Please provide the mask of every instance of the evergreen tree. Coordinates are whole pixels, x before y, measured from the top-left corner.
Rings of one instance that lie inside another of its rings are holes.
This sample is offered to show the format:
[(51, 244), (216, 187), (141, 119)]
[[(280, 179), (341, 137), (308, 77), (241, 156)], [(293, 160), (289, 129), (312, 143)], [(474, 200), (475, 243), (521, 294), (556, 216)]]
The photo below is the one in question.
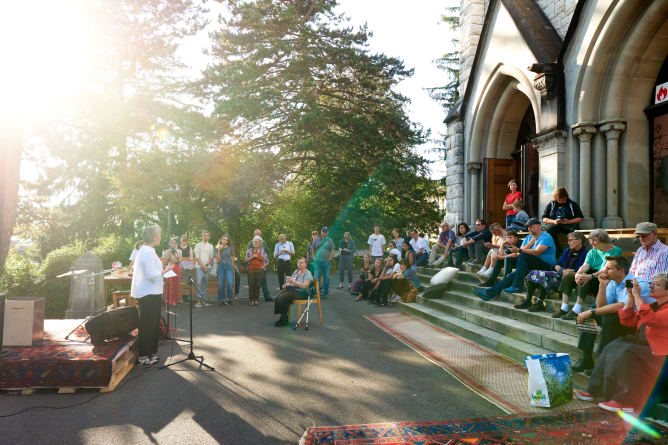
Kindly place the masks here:
[[(445, 54), (440, 58), (435, 61), (436, 65), (446, 73), (446, 77), (447, 83), (443, 86), (428, 89), (432, 98), (440, 102), (446, 110), (453, 106), (459, 99), (460, 54), (458, 50), (459, 42), (458, 38), (452, 38), (452, 44), (453, 50)], [(446, 13), (442, 17), (442, 22), (446, 24), (451, 31), (456, 32), (459, 30), (459, 7), (451, 7), (446, 9)]]

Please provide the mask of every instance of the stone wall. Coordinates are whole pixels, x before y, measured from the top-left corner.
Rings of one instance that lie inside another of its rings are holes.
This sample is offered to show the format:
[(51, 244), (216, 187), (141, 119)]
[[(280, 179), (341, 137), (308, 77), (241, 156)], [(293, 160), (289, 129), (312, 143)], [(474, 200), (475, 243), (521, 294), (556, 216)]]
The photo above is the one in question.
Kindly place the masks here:
[(576, 0), (534, 0), (536, 4), (538, 4), (543, 11), (545, 15), (557, 32), (563, 41), (569, 25), (574, 11), (578, 1)]
[(460, 58), (460, 82), (459, 89), (460, 97), (464, 95), (476, 52), (486, 10), (489, 5), (489, 0), (460, 0), (460, 40), (459, 44)]
[(455, 225), (462, 221), (464, 216), (464, 144), (463, 131), (464, 127), (462, 121), (455, 121), (448, 124), (446, 142), (445, 140), (446, 156), (446, 166), (447, 168), (446, 181), (447, 190), (446, 195), (446, 215), (445, 219), (450, 225)]

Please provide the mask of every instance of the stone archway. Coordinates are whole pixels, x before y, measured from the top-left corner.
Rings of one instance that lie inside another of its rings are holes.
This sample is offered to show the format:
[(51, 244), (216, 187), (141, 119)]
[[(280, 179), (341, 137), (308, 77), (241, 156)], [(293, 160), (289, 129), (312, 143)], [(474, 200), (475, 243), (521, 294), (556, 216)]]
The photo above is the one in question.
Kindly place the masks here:
[[(630, 226), (649, 218), (649, 125), (643, 110), (648, 106), (655, 80), (668, 51), (668, 1), (653, 1), (622, 0), (612, 3), (596, 37), (585, 51), (589, 56), (583, 60), (581, 82), (575, 90), (574, 103), (577, 107), (578, 120), (574, 127), (574, 133), (580, 140), (581, 175), (581, 201), (596, 203), (594, 213), (600, 225), (608, 228)], [(592, 148), (594, 150), (593, 188), (589, 182), (588, 173)], [(590, 141), (599, 146), (591, 147)]]
[(486, 198), (485, 181), (481, 174), (486, 159), (511, 159), (522, 120), (529, 107), (533, 110), (537, 128), (540, 122), (539, 101), (531, 83), (524, 73), (516, 67), (499, 64), (489, 77), (478, 102), (474, 108), (473, 119), (467, 139), (470, 143), (466, 144), (467, 175), (466, 188), (469, 192), (468, 200), (465, 204), (465, 217), (471, 220), (483, 216), (483, 202)]

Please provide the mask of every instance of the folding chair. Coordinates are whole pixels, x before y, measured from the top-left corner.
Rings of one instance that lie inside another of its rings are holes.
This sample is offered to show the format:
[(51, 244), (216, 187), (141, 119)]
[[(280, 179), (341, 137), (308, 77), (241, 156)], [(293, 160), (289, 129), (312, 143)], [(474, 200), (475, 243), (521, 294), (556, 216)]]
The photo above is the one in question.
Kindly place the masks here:
[[(309, 314), (311, 305), (317, 304), (318, 308), (320, 323), (322, 326), (322, 315), (320, 293), (318, 279), (315, 278), (309, 289), (309, 293), (307, 299), (297, 299), (292, 302), (298, 304), (298, 319), (293, 328), (294, 331), (302, 321), (303, 315), (306, 315), (305, 330), (308, 330)], [(305, 311), (302, 315), (302, 305), (306, 305)], [(288, 313), (288, 320), (289, 318), (289, 311)]]

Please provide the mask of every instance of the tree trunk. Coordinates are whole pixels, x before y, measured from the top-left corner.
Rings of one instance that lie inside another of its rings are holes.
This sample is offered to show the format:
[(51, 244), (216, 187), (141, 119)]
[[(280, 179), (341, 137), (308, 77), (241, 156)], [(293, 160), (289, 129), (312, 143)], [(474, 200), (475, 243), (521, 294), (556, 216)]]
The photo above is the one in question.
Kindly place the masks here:
[(22, 134), (21, 127), (14, 119), (5, 120), (9, 125), (0, 125), (0, 153), (2, 153), (2, 157), (0, 161), (0, 273), (3, 271), (16, 218), (20, 172), (20, 164), (22, 148)]

